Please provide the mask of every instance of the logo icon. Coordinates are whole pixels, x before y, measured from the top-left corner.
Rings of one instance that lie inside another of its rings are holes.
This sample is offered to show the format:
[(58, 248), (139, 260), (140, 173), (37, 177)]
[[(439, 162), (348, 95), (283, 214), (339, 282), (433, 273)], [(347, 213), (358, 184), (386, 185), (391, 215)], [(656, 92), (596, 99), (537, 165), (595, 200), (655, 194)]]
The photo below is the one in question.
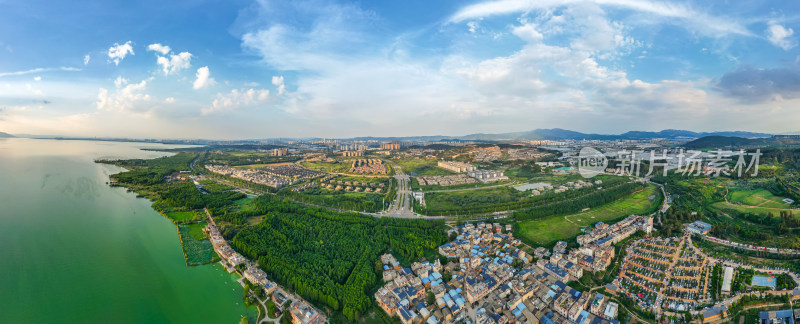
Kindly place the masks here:
[(606, 168), (608, 164), (608, 161), (605, 155), (601, 152), (591, 147), (583, 147), (579, 153), (578, 158), (578, 172), (585, 178), (591, 178), (603, 172)]

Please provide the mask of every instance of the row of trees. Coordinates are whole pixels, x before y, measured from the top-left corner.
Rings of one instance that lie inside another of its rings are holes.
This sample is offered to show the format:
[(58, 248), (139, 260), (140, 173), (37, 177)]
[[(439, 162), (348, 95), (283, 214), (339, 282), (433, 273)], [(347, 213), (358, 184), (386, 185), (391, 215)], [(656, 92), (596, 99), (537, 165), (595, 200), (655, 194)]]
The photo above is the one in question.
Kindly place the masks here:
[(255, 208), (266, 210), (265, 221), (254, 227), (244, 227), (233, 239), (234, 247), (250, 259), (259, 259), (259, 265), (280, 284), (294, 290), (305, 298), (342, 312), (350, 320), (357, 319), (370, 308), (371, 302), (367, 292), (379, 282), (373, 263), (381, 254), (389, 250), (397, 256), (408, 259), (421, 257), (427, 251), (434, 249), (447, 241), (443, 222), (384, 218), (379, 219), (352, 213), (341, 213), (323, 209), (303, 206), (272, 195), (266, 195), (256, 198)]

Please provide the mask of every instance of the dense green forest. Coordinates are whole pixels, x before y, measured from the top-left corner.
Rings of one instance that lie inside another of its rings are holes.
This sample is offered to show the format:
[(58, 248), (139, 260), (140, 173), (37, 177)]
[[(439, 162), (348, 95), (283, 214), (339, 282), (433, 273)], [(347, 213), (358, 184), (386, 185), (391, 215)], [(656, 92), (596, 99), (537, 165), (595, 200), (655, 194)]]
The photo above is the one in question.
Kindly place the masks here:
[(257, 226), (242, 228), (233, 239), (234, 247), (249, 258), (259, 260), (259, 265), (279, 283), (312, 301), (342, 312), (350, 321), (359, 317), (372, 305), (367, 292), (380, 282), (373, 266), (380, 254), (390, 251), (397, 256), (416, 259), (422, 257), (426, 250), (432, 250), (447, 241), (443, 222), (386, 218), (379, 219), (354, 213), (342, 213), (299, 205), (272, 195), (266, 195), (256, 198), (256, 208), (267, 212), (264, 221)]

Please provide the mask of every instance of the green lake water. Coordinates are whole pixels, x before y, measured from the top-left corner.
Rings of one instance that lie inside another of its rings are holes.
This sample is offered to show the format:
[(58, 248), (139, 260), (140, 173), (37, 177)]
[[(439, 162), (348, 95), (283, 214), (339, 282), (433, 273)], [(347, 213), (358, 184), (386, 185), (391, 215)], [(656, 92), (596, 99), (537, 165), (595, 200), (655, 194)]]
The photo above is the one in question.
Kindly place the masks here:
[(256, 309), (243, 307), (242, 287), (217, 264), (195, 267), (186, 267), (175, 225), (150, 208), (149, 200), (137, 198), (123, 188), (111, 188), (106, 184), (109, 176), (122, 170), (118, 167), (93, 163), (97, 158), (155, 158), (166, 153), (139, 150), (169, 146), (155, 144), (88, 141), (68, 141), (25, 139), (0, 139), (0, 323), (237, 323), (243, 315), (255, 318)]

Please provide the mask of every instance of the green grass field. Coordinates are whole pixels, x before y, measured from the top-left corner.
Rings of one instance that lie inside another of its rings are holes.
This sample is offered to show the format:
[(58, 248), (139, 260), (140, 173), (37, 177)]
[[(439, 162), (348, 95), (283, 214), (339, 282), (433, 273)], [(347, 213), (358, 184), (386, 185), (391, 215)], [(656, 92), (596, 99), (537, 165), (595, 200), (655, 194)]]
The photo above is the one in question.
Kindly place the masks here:
[(789, 204), (782, 202), (783, 197), (775, 196), (765, 189), (759, 189), (746, 190), (742, 189), (733, 189), (728, 193), (727, 198), (729, 202), (718, 202), (711, 204), (711, 208), (724, 212), (727, 211), (734, 211), (742, 213), (765, 214), (771, 213), (776, 216), (782, 211), (790, 211), (797, 214), (797, 210), (791, 209)]
[(200, 180), (199, 182), (203, 187), (211, 192), (218, 192), (225, 191), (233, 189), (233, 187), (223, 184), (217, 182), (213, 180)]
[(789, 205), (782, 201), (783, 197), (775, 196), (767, 190), (762, 188), (763, 189), (749, 190), (736, 190), (729, 193), (728, 200), (732, 203), (740, 203), (743, 205), (771, 208), (786, 209)]
[[(532, 241), (547, 247), (556, 241), (569, 239), (580, 234), (580, 227), (592, 225), (599, 221), (608, 222), (626, 217), (632, 214), (641, 214), (650, 212), (661, 201), (657, 186), (651, 185), (645, 189), (611, 203), (582, 212), (573, 214), (554, 216), (519, 223), (522, 235)], [(657, 195), (654, 200), (647, 199), (652, 195)]]
[(167, 215), (169, 218), (175, 221), (190, 221), (196, 218), (197, 214), (193, 211), (180, 211), (178, 212), (168, 212)]
[(737, 211), (742, 213), (767, 214), (771, 213), (777, 217), (781, 211), (785, 211), (795, 213), (793, 214), (798, 214), (798, 210), (794, 209), (784, 208), (778, 208), (758, 207), (746, 205), (739, 205), (726, 202), (719, 202), (711, 204), (712, 208), (722, 211), (731, 210)]

